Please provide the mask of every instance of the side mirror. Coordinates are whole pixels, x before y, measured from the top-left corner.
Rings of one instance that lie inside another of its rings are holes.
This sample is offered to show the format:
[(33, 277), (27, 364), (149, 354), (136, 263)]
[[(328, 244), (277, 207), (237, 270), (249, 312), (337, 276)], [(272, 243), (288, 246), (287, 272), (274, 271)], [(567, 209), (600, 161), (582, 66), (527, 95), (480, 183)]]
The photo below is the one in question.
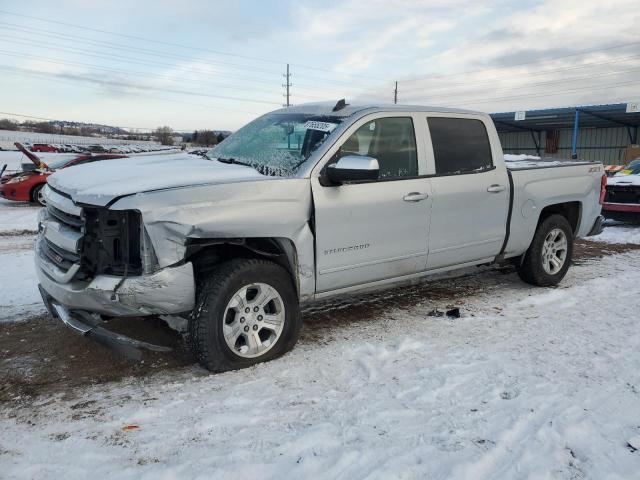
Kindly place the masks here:
[(341, 158), (334, 164), (329, 165), (326, 170), (329, 181), (334, 185), (339, 185), (350, 182), (357, 182), (377, 180), (379, 175), (379, 164), (377, 159), (367, 156), (349, 155)]

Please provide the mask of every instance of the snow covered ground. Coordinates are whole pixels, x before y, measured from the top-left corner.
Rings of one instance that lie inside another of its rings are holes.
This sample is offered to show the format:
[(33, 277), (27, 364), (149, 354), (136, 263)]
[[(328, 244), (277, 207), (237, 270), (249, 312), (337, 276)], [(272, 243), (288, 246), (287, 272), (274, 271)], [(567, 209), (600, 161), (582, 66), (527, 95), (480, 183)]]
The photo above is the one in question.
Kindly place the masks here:
[(0, 198), (0, 312), (0, 323), (28, 318), (44, 311), (35, 280), (35, 268), (33, 264), (33, 241), (37, 228), (37, 216), (39, 209), (26, 203), (8, 201)]
[(361, 318), (318, 328), (282, 359), (237, 372), (209, 376), (196, 366), (29, 400), (18, 406), (0, 405), (0, 470), (6, 478), (232, 478), (443, 478), (472, 479), (565, 478), (620, 479), (639, 478), (640, 454), (627, 444), (640, 434), (640, 333), (637, 316), (640, 295), (640, 250), (589, 261), (571, 269), (561, 287), (553, 289), (532, 288), (519, 282), (515, 275), (496, 271), (480, 273), (458, 282), (478, 286), (478, 293), (460, 297), (462, 319), (428, 316), (438, 302), (424, 297), (408, 307), (364, 308)]
[(78, 136), (65, 135), (15, 131), (0, 130), (0, 147), (9, 150), (15, 149), (14, 142), (18, 141), (24, 143), (40, 143), (90, 145), (94, 144), (109, 145), (136, 144), (152, 146), (160, 145), (157, 142), (114, 139), (102, 137)]
[[(362, 307), (349, 307), (354, 317), (346, 322), (338, 307), (304, 315), (307, 322), (299, 345), (282, 359), (240, 371), (211, 376), (195, 366), (35, 397), (0, 402), (0, 478), (199, 478), (328, 478), (484, 479), (557, 478), (621, 479), (640, 478), (640, 452), (628, 444), (637, 444), (640, 430), (640, 250), (583, 261), (572, 268), (560, 287), (548, 289), (526, 286), (512, 273), (485, 269), (459, 280), (443, 280), (463, 315), (458, 319), (427, 315), (435, 308), (447, 308), (437, 297), (410, 295), (414, 302), (394, 303), (390, 295), (377, 296), (373, 307), (361, 299)], [(42, 313), (30, 253), (34, 234), (15, 235), (16, 230), (35, 228), (35, 208), (1, 202), (0, 213), (0, 336), (4, 325)], [(614, 224), (595, 240), (617, 243), (640, 243), (640, 229)], [(11, 368), (12, 351), (1, 350), (0, 370)], [(35, 365), (51, 358), (31, 358)]]
[(0, 236), (0, 312), (0, 323), (10, 321), (23, 320), (35, 315), (44, 313), (45, 311), (37, 286), (35, 274), (35, 267), (33, 261), (33, 235), (13, 236)]
[(37, 232), (37, 217), (40, 207), (33, 206), (25, 202), (14, 202), (3, 199), (0, 199), (0, 236), (13, 235), (17, 235), (25, 233), (33, 233)]
[(599, 235), (587, 238), (589, 240), (614, 244), (640, 244), (640, 229), (638, 226), (626, 224), (619, 222), (611, 222), (611, 221), (607, 223), (606, 222), (604, 231)]

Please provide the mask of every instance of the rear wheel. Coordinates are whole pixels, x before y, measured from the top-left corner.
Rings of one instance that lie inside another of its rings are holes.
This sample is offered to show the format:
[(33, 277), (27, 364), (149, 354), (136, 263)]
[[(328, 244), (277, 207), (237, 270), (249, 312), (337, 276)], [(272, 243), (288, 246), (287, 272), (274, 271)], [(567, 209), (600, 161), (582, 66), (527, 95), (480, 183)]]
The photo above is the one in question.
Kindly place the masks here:
[(517, 271), (521, 279), (528, 283), (539, 286), (550, 286), (558, 284), (566, 274), (571, 262), (573, 249), (573, 232), (567, 219), (561, 215), (555, 214), (547, 217), (540, 222), (538, 226), (532, 242), (522, 261), (517, 267)]
[(32, 202), (37, 204), (41, 206), (46, 206), (46, 199), (44, 196), (44, 184), (39, 184), (41, 185), (38, 185), (32, 189), (31, 196)]
[(297, 341), (300, 325), (299, 305), (294, 285), (288, 272), (281, 266), (269, 261), (257, 259), (235, 259), (220, 265), (215, 272), (200, 282), (197, 303), (189, 323), (190, 342), (195, 358), (207, 369), (217, 372), (241, 368), (276, 358), (291, 349)]

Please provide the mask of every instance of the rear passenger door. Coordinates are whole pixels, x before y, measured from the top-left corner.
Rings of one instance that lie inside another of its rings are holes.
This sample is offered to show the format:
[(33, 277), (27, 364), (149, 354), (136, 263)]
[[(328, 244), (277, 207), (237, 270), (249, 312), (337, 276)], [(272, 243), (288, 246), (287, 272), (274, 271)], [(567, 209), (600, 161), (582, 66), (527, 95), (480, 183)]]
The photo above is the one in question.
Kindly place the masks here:
[(494, 156), (499, 154), (498, 149), (493, 151), (484, 119), (461, 115), (455, 119), (448, 115), (429, 114), (428, 119), (427, 152), (431, 154), (430, 161), (435, 168), (435, 175), (431, 178), (433, 197), (427, 266), (428, 270), (493, 258), (500, 252), (506, 233), (506, 221), (509, 199), (509, 184), (505, 168), (496, 169)]

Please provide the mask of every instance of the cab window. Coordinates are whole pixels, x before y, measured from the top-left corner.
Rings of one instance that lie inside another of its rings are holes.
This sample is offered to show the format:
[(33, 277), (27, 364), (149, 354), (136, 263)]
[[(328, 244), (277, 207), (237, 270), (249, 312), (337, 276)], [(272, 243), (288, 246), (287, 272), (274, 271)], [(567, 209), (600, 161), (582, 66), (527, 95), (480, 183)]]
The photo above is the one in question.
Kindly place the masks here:
[(346, 155), (355, 155), (368, 156), (378, 160), (380, 171), (379, 178), (387, 180), (418, 176), (418, 168), (416, 144), (413, 122), (410, 117), (388, 117), (373, 120), (364, 124), (343, 143), (335, 157), (335, 161)]
[(449, 175), (475, 173), (489, 170), (493, 167), (491, 147), (484, 123), (476, 119), (429, 117), (428, 122), (433, 148), (436, 171), (436, 175)]

